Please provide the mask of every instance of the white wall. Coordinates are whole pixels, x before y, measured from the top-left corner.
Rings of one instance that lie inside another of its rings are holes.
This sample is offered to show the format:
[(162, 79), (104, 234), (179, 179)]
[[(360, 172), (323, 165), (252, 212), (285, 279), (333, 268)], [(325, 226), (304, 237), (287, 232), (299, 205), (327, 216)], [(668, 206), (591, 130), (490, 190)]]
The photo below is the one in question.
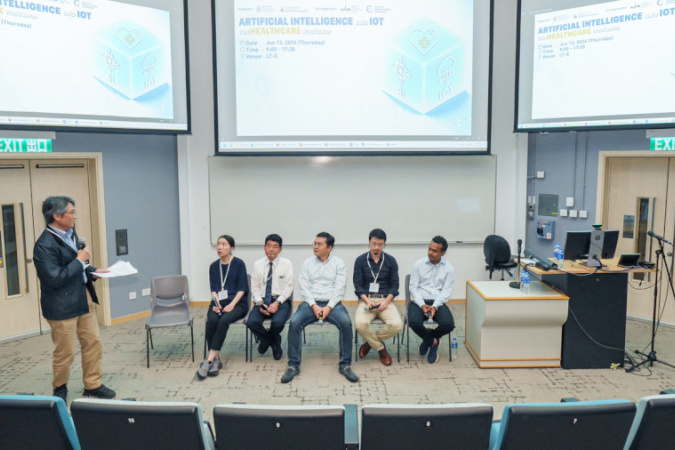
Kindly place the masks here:
[[(208, 265), (217, 258), (214, 246), (210, 245), (208, 172), (207, 157), (215, 153), (213, 109), (214, 105), (210, 1), (189, 1), (189, 41), (192, 131), (190, 136), (179, 138), (179, 165), (182, 272), (190, 277), (193, 300), (209, 300)], [(527, 142), (526, 136), (519, 137), (512, 133), (514, 115), (516, 0), (495, 0), (495, 30), (493, 55), (492, 153), (497, 155), (496, 233), (505, 237), (514, 248), (516, 239), (524, 236), (525, 220)], [(451, 245), (446, 256), (456, 269), (456, 287), (452, 298), (465, 298), (465, 280), (487, 280), (482, 245)], [(388, 246), (387, 251), (397, 258), (402, 278), (409, 271), (414, 261), (426, 255), (426, 245)], [(356, 255), (367, 251), (367, 235), (362, 246), (340, 246), (338, 239), (334, 253), (344, 259), (350, 272)], [(297, 273), (302, 260), (312, 255), (311, 245), (286, 246), (283, 254), (293, 261)], [(261, 241), (260, 246), (237, 247), (236, 255), (244, 260), (250, 268), (254, 260), (263, 256)], [(351, 282), (347, 286), (347, 299), (356, 299)], [(326, 230), (338, 236), (340, 230)], [(311, 243), (314, 236), (308, 236), (307, 241)], [(420, 180), (425, 180), (424, 174), (419, 174)], [(261, 164), (265, 164), (265, 159), (261, 157)], [(278, 231), (283, 237), (283, 228)]]

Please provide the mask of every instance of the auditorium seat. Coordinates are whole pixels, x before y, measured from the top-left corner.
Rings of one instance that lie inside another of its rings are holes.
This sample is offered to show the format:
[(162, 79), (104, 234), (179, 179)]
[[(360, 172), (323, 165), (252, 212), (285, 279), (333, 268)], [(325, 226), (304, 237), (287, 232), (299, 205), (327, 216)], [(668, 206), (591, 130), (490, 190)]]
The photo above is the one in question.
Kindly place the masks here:
[(673, 425), (675, 425), (675, 394), (668, 395), (655, 395), (644, 397), (638, 401), (637, 411), (624, 448), (626, 450), (667, 450), (675, 448), (675, 438), (673, 435)]
[(493, 412), (492, 406), (481, 403), (460, 403), (458, 404), (426, 405), (364, 405), (361, 414), (361, 450), (371, 450), (403, 448), (407, 449), (422, 448), (420, 449), (453, 448), (467, 450), (483, 450), (488, 448)]

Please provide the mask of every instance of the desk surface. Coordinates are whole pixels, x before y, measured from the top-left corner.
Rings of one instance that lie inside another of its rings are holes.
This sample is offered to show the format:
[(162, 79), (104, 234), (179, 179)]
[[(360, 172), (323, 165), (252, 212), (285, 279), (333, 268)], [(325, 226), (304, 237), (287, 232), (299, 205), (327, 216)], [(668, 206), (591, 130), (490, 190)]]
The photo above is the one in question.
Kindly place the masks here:
[[(564, 262), (562, 270), (552, 269), (546, 271), (539, 267), (533, 266), (526, 266), (529, 272), (541, 275), (550, 274), (559, 274), (564, 272), (576, 274), (605, 273), (645, 273), (654, 272), (656, 269), (648, 269), (641, 267), (637, 267), (627, 268), (618, 266), (619, 257), (614, 257), (616, 258), (602, 260), (603, 264), (607, 266), (600, 269), (592, 267), (583, 266), (583, 262), (566, 260)], [(554, 261), (553, 257), (548, 259)]]
[(523, 293), (520, 289), (510, 288), (508, 281), (468, 281), (467, 284), (471, 285), (480, 296), (486, 301), (505, 300), (566, 300), (570, 299), (566, 295), (555, 290), (543, 283), (532, 280), (528, 294)]

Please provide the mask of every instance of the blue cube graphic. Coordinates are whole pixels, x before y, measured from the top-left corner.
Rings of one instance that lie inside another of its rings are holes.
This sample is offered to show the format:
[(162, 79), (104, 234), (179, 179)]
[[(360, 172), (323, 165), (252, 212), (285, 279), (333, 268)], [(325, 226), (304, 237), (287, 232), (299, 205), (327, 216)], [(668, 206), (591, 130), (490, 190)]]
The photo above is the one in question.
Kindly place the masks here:
[(424, 18), (415, 22), (396, 36), (386, 59), (386, 79), (385, 92), (417, 111), (425, 114), (466, 90), (465, 72), (467, 67), (466, 56), (466, 45), (457, 35), (430, 19)]
[(94, 60), (96, 61), (94, 76), (110, 88), (129, 98), (134, 99), (155, 89), (166, 82), (167, 67), (169, 63), (164, 56), (166, 52), (160, 41), (142, 26), (130, 20), (126, 20), (117, 23), (104, 30), (96, 39)]

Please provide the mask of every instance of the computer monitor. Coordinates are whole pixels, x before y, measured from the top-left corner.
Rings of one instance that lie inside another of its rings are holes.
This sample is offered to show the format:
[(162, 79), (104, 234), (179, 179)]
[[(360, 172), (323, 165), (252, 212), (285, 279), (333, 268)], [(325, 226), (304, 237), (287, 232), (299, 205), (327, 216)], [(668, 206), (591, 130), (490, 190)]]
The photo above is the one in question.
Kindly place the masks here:
[(564, 248), (564, 258), (567, 260), (583, 260), (587, 259), (589, 251), (591, 235), (591, 231), (568, 231)]
[(602, 248), (601, 259), (609, 259), (614, 258), (618, 242), (619, 234), (619, 230), (604, 230), (604, 239)]

